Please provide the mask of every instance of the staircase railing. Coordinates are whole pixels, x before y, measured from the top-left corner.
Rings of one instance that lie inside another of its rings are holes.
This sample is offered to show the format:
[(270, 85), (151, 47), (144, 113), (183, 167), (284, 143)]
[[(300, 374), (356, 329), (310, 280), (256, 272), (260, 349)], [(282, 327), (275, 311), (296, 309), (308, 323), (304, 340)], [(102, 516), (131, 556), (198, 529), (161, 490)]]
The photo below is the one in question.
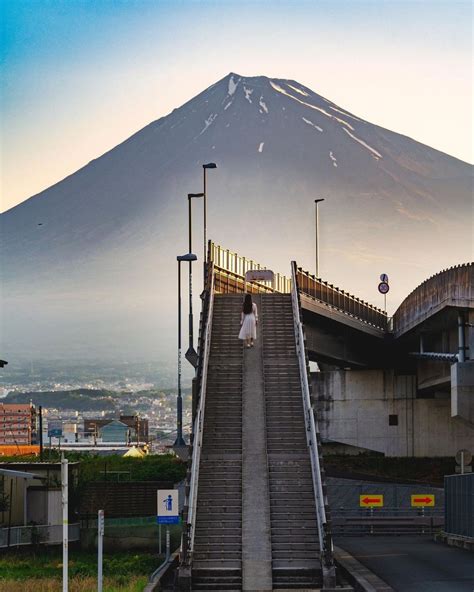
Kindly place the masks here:
[(311, 404), (310, 389), (308, 378), (308, 360), (306, 354), (300, 302), (298, 287), (298, 271), (296, 262), (292, 261), (292, 288), (291, 292), (297, 356), (298, 355), (303, 404), (307, 442), (310, 454), (317, 519), (317, 525), (320, 550), (320, 554), (323, 576), (323, 589), (335, 587), (335, 569), (333, 555), (333, 547), (331, 533), (327, 516), (327, 499), (323, 487), (319, 430)]
[(193, 426), (191, 463), (187, 479), (186, 496), (183, 515), (183, 529), (181, 549), (181, 565), (190, 567), (192, 560), (196, 519), (196, 511), (198, 491), (199, 469), (203, 437), (205, 403), (207, 383), (207, 376), (211, 339), (214, 298), (214, 263), (208, 262), (208, 278), (206, 290), (206, 297), (208, 301), (205, 305), (203, 313), (207, 312), (203, 321), (204, 335), (202, 341), (202, 348), (200, 352), (199, 381), (199, 390), (196, 403), (196, 408)]

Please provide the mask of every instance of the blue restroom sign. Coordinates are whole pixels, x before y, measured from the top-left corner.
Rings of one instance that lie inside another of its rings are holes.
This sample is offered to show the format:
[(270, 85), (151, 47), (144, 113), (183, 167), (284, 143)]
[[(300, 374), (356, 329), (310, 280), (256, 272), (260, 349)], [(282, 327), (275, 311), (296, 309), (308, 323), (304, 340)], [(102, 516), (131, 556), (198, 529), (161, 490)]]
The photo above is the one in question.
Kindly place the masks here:
[(178, 490), (157, 490), (157, 520), (158, 524), (179, 524), (179, 518)]

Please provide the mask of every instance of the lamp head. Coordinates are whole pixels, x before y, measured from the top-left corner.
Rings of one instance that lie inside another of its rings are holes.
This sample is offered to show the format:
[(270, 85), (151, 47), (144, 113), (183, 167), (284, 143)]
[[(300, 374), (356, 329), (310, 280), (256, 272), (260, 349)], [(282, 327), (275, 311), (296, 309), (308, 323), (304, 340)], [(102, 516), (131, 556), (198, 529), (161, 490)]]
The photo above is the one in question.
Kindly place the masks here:
[(177, 256), (177, 261), (180, 262), (184, 261), (186, 262), (190, 262), (198, 260), (196, 255), (192, 253), (189, 253), (181, 256)]
[(325, 201), (325, 198), (320, 198), (322, 199), (315, 199), (314, 202), (317, 203), (324, 201)]
[(195, 198), (197, 198), (204, 197), (204, 193), (188, 193), (188, 199)]
[(212, 162), (210, 163), (204, 164), (202, 165), (204, 169), (213, 169), (217, 168), (217, 164)]

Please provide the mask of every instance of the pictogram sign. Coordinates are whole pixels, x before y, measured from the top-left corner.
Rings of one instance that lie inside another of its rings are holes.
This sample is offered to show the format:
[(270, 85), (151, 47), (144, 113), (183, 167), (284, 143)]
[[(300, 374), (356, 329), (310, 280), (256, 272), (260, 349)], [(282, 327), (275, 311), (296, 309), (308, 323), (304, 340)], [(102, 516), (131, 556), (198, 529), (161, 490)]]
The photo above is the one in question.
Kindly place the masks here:
[(384, 496), (376, 494), (364, 494), (360, 496), (360, 507), (383, 507), (384, 503)]
[(416, 494), (411, 496), (411, 507), (435, 507), (435, 495), (431, 494)]

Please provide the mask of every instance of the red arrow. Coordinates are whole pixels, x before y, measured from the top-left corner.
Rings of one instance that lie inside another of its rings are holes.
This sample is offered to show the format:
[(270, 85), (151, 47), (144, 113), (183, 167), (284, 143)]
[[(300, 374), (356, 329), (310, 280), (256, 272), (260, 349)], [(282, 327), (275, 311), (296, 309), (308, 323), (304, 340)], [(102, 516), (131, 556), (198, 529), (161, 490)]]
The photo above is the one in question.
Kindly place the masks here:
[(432, 499), (428, 497), (424, 498), (414, 498), (414, 502), (417, 503), (425, 503), (427, 504), (432, 502)]
[(379, 503), (381, 502), (381, 498), (372, 498), (366, 497), (361, 501), (365, 504), (374, 503)]

